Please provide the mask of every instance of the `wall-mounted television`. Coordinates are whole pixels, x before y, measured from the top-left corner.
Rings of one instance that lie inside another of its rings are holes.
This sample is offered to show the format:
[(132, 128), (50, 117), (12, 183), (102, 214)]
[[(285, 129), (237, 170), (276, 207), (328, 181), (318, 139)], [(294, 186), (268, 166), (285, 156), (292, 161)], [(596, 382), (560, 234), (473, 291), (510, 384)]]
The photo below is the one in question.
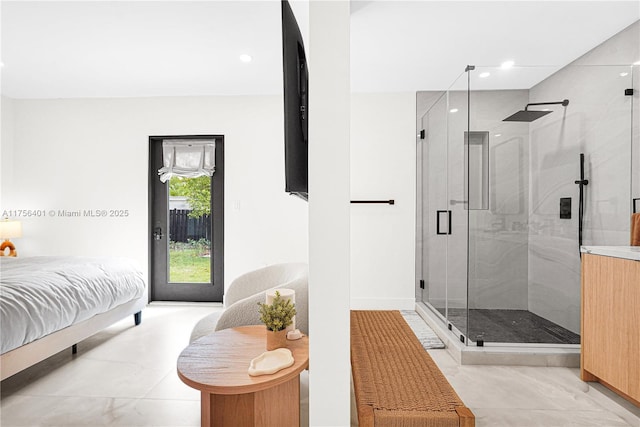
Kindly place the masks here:
[(282, 0), (281, 4), (282, 18), (283, 64), (284, 99), (284, 131), (285, 165), (285, 191), (308, 201), (308, 75), (307, 64), (303, 41), (297, 22), (288, 1)]

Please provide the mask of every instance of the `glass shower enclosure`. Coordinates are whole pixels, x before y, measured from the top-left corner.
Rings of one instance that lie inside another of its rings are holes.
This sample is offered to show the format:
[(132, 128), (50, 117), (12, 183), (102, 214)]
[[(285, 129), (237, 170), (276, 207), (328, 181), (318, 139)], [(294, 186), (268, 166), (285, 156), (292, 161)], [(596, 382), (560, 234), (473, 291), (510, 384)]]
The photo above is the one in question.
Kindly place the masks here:
[(469, 66), (444, 92), (418, 92), (417, 187), (417, 300), (467, 345), (520, 344), (573, 345), (580, 343), (580, 245), (628, 245), (632, 179), (633, 103), (634, 65), (604, 66), (571, 65), (564, 67), (495, 67)]

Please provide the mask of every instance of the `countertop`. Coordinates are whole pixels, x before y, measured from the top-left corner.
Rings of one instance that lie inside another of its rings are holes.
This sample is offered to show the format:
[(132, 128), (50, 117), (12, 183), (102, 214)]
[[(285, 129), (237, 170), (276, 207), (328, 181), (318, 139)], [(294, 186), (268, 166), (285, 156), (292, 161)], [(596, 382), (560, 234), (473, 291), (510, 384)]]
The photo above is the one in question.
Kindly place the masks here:
[(640, 261), (640, 246), (581, 246), (581, 252), (584, 253), (613, 257), (626, 259)]

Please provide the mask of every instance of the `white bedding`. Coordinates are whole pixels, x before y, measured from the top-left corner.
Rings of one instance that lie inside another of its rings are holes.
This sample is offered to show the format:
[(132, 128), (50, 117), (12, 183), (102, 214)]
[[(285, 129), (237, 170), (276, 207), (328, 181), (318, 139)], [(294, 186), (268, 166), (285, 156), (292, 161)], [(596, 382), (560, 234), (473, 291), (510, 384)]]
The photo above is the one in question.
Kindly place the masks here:
[(0, 257), (0, 302), (1, 354), (9, 351), (71, 325), (86, 320), (97, 314), (103, 313), (119, 305), (141, 297), (146, 291), (142, 273), (133, 261), (123, 258), (61, 257), (34, 257), (20, 258)]

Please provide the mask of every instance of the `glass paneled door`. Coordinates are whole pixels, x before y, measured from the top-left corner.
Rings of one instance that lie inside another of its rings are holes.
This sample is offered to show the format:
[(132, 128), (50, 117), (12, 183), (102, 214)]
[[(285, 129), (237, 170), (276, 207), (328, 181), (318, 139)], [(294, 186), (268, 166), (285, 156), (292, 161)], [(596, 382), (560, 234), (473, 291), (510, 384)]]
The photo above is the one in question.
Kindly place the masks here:
[[(150, 137), (150, 256), (151, 300), (196, 301), (221, 302), (224, 288), (223, 278), (224, 188), (224, 144), (222, 136), (190, 136), (188, 137)], [(215, 171), (213, 176), (182, 176), (179, 172), (176, 176), (172, 176), (165, 182), (160, 181), (158, 170), (167, 164), (163, 160), (163, 145), (164, 141), (210, 141), (215, 141)]]

